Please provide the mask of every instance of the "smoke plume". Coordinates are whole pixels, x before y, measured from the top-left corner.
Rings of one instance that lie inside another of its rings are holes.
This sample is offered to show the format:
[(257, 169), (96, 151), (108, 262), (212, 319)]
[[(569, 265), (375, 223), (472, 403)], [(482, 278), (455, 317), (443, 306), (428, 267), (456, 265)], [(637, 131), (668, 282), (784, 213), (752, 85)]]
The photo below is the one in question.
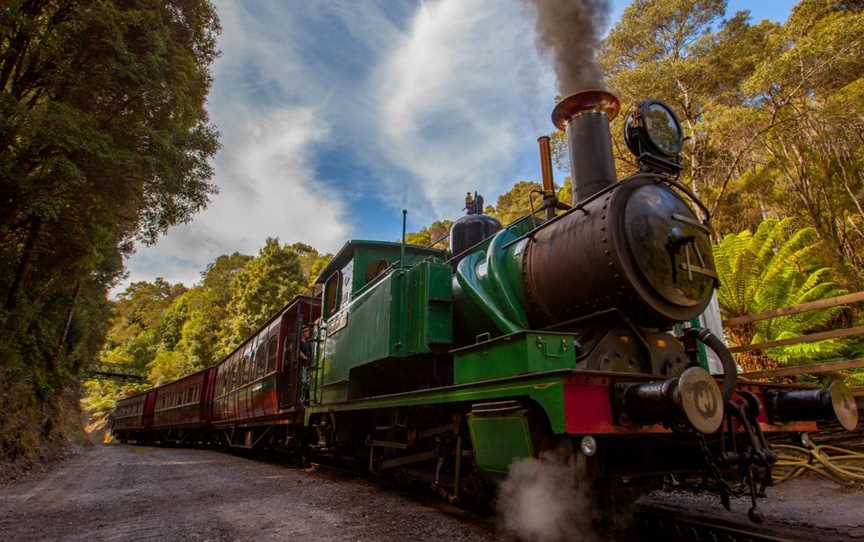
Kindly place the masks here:
[(536, 8), (537, 16), (536, 27), (538, 48), (542, 51), (547, 51), (551, 56), (558, 81), (559, 92), (564, 96), (586, 89), (602, 88), (602, 73), (594, 55), (599, 47), (603, 32), (608, 23), (610, 8), (610, 0), (525, 0)]
[(525, 542), (594, 542), (600, 540), (592, 529), (593, 516), (590, 495), (590, 480), (585, 476), (586, 460), (583, 455), (571, 455), (566, 459), (556, 452), (546, 452), (539, 458), (527, 458), (512, 465), (507, 478), (500, 487), (497, 505), (497, 515), (500, 529), (517, 540)]

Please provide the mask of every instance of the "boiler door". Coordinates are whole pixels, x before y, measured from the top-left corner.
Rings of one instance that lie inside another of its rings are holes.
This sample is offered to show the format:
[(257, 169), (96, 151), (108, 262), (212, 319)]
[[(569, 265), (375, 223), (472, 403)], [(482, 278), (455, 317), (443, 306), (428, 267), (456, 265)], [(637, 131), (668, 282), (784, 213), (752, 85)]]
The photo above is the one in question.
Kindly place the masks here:
[(686, 203), (665, 184), (646, 184), (632, 192), (625, 208), (624, 224), (626, 240), (632, 257), (645, 283), (667, 302), (680, 307), (694, 307), (704, 303), (712, 294), (716, 281), (716, 277), (708, 229), (700, 223)]

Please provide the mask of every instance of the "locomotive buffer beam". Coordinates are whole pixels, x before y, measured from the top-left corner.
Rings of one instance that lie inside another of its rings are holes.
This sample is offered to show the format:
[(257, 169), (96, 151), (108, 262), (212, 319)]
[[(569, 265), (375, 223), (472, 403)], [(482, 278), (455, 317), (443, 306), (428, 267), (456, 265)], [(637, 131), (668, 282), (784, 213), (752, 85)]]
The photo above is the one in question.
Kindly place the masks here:
[(724, 419), (724, 403), (721, 391), (713, 377), (701, 367), (690, 367), (679, 377), (657, 382), (639, 383), (617, 383), (614, 388), (615, 404), (619, 406), (618, 421), (623, 425), (633, 424), (640, 425), (663, 424), (667, 426), (684, 425), (704, 434), (711, 434), (718, 430)]

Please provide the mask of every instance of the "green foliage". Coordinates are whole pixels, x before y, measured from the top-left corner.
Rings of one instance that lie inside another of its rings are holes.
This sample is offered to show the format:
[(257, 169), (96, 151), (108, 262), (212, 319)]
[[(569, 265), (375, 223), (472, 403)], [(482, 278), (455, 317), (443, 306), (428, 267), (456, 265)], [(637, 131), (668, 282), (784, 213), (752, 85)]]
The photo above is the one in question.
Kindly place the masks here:
[(185, 288), (182, 284), (173, 285), (161, 279), (157, 279), (153, 282), (135, 282), (119, 295), (114, 305), (110, 329), (106, 337), (105, 344), (101, 358), (103, 362), (130, 366), (139, 371), (143, 371), (162, 346), (164, 340), (160, 330), (170, 328), (170, 314), (168, 310), (172, 305), (173, 301), (184, 293)]
[(303, 272), (299, 254), (290, 246), (279, 245), (278, 239), (268, 238), (258, 256), (247, 265), (236, 275), (232, 287), (232, 297), (229, 303), (227, 321), (220, 342), (221, 354), (227, 354), (292, 298), (303, 290), (308, 281)]
[[(9, 402), (23, 405), (22, 419), (35, 412), (49, 412), (78, 391), (77, 379), (97, 356), (109, 321), (108, 289), (122, 276), (122, 256), (130, 253), (134, 240), (152, 243), (170, 226), (190, 220), (216, 190), (209, 180), (212, 173), (209, 161), (218, 147), (216, 130), (208, 122), (205, 101), (211, 82), (209, 68), (216, 56), (215, 37), (220, 28), (212, 5), (206, 0), (162, 0), (81, 2), (62, 0), (36, 1), (12, 0), (3, 3), (0, 16), (0, 346), (0, 369), (23, 386), (24, 398), (9, 397)], [(35, 454), (34, 443), (51, 441), (53, 428), (35, 425), (22, 428), (26, 435), (0, 432), (0, 459)], [(132, 341), (133, 329), (151, 316), (142, 313), (140, 323), (129, 321), (111, 339), (130, 343), (115, 356), (141, 365), (154, 350), (147, 337)]]
[(498, 219), (504, 226), (532, 212), (532, 205), (535, 212), (542, 207), (542, 186), (537, 182), (522, 180), (516, 182), (511, 189), (498, 197), (494, 206), (487, 206), (485, 213)]
[(410, 244), (422, 246), (430, 246), (441, 249), (446, 249), (450, 246), (447, 236), (454, 221), (445, 219), (436, 221), (416, 232), (410, 232), (406, 234), (406, 242)]
[(113, 303), (113, 316), (101, 360), (106, 363), (117, 363), (143, 370), (148, 376), (148, 383), (140, 385), (122, 385), (88, 380), (83, 404), (89, 413), (98, 414), (110, 410), (118, 399), (137, 390), (177, 379), (216, 363), (296, 295), (309, 287), (331, 257), (305, 244), (280, 245), (277, 239), (268, 239), (257, 257), (236, 253), (220, 256), (202, 272), (200, 283), (188, 289), (181, 285), (172, 285), (161, 279), (131, 284)]
[[(762, 223), (754, 234), (746, 230), (738, 234), (728, 234), (714, 249), (715, 261), (720, 281), (718, 300), (722, 311), (726, 317), (758, 313), (843, 294), (848, 292), (831, 279), (832, 269), (824, 264), (824, 259), (819, 252), (818, 236), (813, 228), (796, 228), (793, 219), (769, 220)], [(758, 322), (742, 336), (736, 337), (736, 342), (765, 342), (795, 337), (824, 328), (842, 312), (841, 306), (829, 309), (810, 312)], [(768, 356), (783, 362), (818, 359), (837, 356), (843, 347), (843, 343), (837, 339), (771, 349)]]
[(864, 190), (864, 141), (861, 137), (864, 106), (864, 11), (860, 3), (845, 3), (828, 0), (801, 0), (785, 23), (751, 22), (748, 12), (726, 14), (726, 0), (637, 0), (630, 5), (604, 41), (600, 56), (609, 86), (622, 98), (623, 110), (613, 128), (619, 173), (632, 172), (633, 162), (621, 140), (620, 129), (631, 103), (648, 98), (663, 99), (677, 111), (689, 139), (684, 150), (682, 178), (712, 209), (714, 227), (722, 233), (756, 228), (765, 218), (790, 216), (814, 229), (825, 250), (831, 252), (841, 281), (857, 289), (864, 286), (864, 208), (861, 201)]

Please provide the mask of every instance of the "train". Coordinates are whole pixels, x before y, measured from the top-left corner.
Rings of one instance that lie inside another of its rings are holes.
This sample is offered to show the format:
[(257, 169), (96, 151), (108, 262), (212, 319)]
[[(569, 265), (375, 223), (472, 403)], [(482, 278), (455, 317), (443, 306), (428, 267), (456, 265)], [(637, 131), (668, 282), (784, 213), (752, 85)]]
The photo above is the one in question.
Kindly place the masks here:
[(858, 426), (858, 410), (850, 390), (837, 381), (828, 388), (751, 382), (738, 377), (734, 360), (719, 334), (697, 325), (719, 284), (712, 256), (710, 215), (700, 199), (678, 181), (684, 131), (671, 108), (654, 99), (638, 103), (625, 121), (625, 141), (640, 167), (637, 173), (618, 180), (609, 123), (620, 111), (620, 101), (609, 92), (589, 89), (558, 102), (551, 120), (565, 134), (573, 186), (571, 202), (555, 196), (548, 136), (539, 138), (543, 199), (531, 213), (505, 226), (483, 212), (482, 199), (468, 195), (465, 215), (452, 223), (447, 250), (405, 243), (403, 214), (403, 241), (350, 240), (338, 251), (317, 279), (319, 295), (298, 295), (216, 366), (120, 400), (113, 415), (113, 435), (122, 442), (210, 445), (239, 449), (276, 448), (291, 451), (304, 461), (337, 462), (377, 474), (416, 477), (452, 502), (490, 496), (516, 462), (547, 456), (563, 461), (581, 460), (599, 506), (672, 480), (691, 481), (718, 493), (726, 506), (733, 493), (751, 496), (750, 519), (761, 521), (756, 497), (763, 496), (776, 458), (768, 436), (813, 432), (821, 421), (839, 422), (848, 431)]

